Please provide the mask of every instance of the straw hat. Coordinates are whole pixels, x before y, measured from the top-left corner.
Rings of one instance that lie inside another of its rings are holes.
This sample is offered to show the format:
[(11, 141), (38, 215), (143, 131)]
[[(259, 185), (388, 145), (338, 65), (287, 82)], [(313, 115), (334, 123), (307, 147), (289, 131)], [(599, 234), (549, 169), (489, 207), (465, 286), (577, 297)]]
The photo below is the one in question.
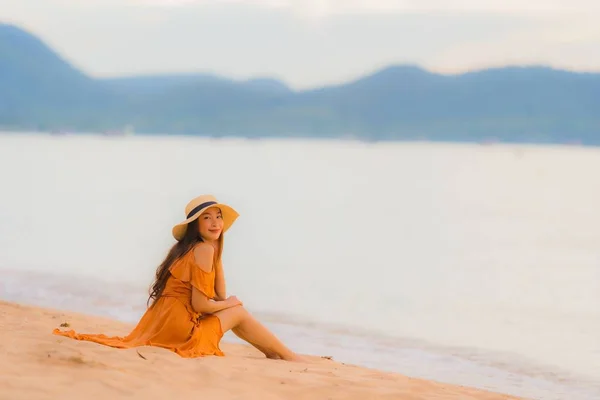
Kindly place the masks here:
[(235, 221), (239, 215), (233, 208), (225, 204), (218, 202), (214, 196), (210, 195), (201, 195), (191, 200), (185, 208), (186, 220), (176, 225), (172, 229), (172, 233), (175, 239), (179, 241), (185, 236), (188, 224), (199, 217), (207, 208), (215, 207), (219, 208), (221, 211), (224, 224), (222, 233), (227, 231)]

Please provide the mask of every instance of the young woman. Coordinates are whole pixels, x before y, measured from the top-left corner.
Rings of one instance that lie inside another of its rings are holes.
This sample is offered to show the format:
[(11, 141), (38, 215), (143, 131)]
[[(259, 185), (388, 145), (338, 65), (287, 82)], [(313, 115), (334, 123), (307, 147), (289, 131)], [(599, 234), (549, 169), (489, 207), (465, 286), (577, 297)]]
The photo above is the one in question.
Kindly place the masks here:
[(101, 334), (78, 334), (73, 331), (62, 331), (55, 329), (53, 333), (75, 339), (90, 341), (117, 348), (129, 348), (139, 346), (157, 346), (169, 349), (186, 358), (210, 355), (224, 356), (219, 346), (223, 334), (230, 329), (238, 336), (260, 350), (267, 358), (294, 361), (305, 361), (282, 343), (247, 311), (236, 296), (226, 296), (226, 286), (221, 258), (223, 247), (223, 235), (238, 217), (238, 213), (230, 206), (220, 203), (211, 195), (202, 195), (189, 202), (185, 210), (186, 220), (174, 226), (172, 232), (177, 241), (157, 270), (148, 301), (150, 305), (132, 332), (127, 337), (111, 337)]

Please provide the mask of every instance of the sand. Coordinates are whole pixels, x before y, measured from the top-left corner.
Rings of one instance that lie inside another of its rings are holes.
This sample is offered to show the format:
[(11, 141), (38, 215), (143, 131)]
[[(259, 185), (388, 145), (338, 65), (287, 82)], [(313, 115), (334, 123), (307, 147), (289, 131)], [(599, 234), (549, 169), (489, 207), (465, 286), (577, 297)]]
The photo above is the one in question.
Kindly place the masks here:
[(251, 346), (221, 343), (226, 357), (206, 357), (194, 359), (184, 359), (167, 350), (149, 347), (121, 350), (53, 335), (50, 331), (66, 322), (70, 328), (83, 333), (100, 333), (123, 335), (129, 332), (131, 325), (108, 319), (0, 301), (0, 400), (71, 399), (115, 399), (126, 398), (141, 399), (192, 398), (232, 400), (237, 399), (273, 400), (278, 399), (391, 399), (458, 399), (462, 400), (477, 399), (485, 400), (516, 399), (515, 397), (409, 377), (345, 364), (321, 357), (310, 357), (311, 363), (293, 363), (277, 360), (269, 360)]

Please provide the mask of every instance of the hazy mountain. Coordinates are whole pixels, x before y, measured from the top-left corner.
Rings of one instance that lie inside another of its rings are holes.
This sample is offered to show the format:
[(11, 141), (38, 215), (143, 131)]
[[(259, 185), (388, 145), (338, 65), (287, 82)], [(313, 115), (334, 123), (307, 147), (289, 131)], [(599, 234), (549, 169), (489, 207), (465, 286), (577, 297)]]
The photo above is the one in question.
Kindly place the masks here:
[(484, 140), (493, 136), (499, 140), (560, 142), (580, 140), (584, 143), (600, 144), (600, 74), (567, 72), (544, 67), (506, 67), (455, 75), (434, 74), (415, 66), (393, 66), (349, 83), (304, 91), (293, 91), (281, 81), (265, 77), (247, 80), (234, 80), (211, 74), (189, 74), (123, 77), (110, 79), (93, 79), (72, 66), (37, 38), (14, 26), (0, 24), (0, 129), (69, 129), (83, 131), (117, 130), (131, 125), (140, 133), (258, 136), (352, 137), (368, 140), (426, 138), (440, 140)]

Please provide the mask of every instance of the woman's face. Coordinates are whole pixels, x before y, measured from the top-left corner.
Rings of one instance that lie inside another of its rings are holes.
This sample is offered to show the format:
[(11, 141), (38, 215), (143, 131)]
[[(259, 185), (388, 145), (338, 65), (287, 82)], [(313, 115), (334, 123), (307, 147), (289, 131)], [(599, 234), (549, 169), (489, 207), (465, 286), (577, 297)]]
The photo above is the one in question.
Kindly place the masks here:
[(212, 207), (203, 212), (199, 218), (198, 217), (199, 232), (204, 241), (213, 241), (218, 240), (222, 232), (223, 228), (223, 221), (221, 212), (219, 208)]

